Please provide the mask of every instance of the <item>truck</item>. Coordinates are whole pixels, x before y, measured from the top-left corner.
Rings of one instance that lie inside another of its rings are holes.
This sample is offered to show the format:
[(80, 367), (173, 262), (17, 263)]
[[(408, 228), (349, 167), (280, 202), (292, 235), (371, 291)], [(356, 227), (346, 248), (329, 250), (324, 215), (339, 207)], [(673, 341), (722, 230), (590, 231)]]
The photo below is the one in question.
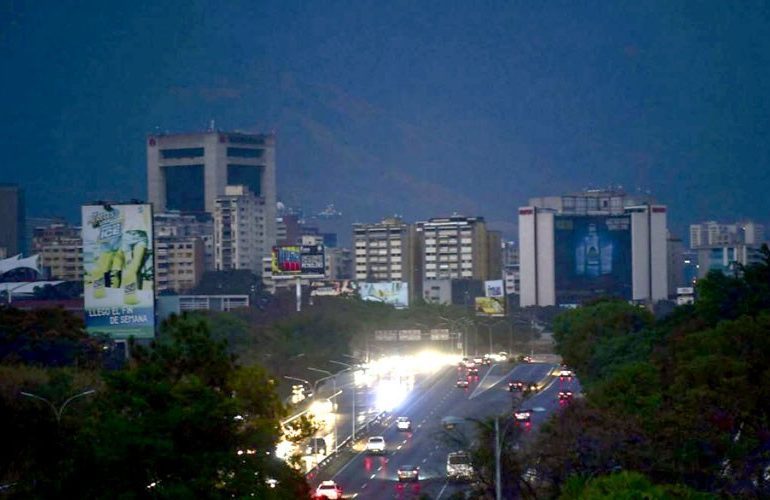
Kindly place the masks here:
[(474, 476), (474, 472), (470, 456), (466, 451), (456, 451), (448, 454), (447, 459), (447, 478), (450, 480), (455, 480), (468, 481), (472, 480)]

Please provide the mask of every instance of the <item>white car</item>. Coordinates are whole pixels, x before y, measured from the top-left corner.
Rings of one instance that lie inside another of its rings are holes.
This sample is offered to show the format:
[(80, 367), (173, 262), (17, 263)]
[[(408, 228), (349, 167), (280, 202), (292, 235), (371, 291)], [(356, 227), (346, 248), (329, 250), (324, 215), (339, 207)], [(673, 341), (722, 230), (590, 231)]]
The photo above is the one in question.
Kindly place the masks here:
[(411, 421), (408, 417), (402, 416), (397, 418), (396, 425), (398, 430), (401, 431), (410, 431), (412, 430)]
[(331, 499), (335, 500), (343, 498), (343, 493), (342, 488), (333, 481), (329, 480), (330, 481), (323, 481), (317, 488), (315, 494), (315, 498), (322, 498)]
[(371, 454), (381, 454), (385, 452), (385, 439), (381, 436), (374, 436), (369, 438), (366, 444), (366, 451)]

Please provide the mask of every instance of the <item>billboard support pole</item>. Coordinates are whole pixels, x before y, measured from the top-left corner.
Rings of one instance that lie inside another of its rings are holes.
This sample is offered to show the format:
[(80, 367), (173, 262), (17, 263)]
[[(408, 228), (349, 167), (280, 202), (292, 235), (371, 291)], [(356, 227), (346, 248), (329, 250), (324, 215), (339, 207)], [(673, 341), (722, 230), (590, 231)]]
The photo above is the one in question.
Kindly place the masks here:
[(299, 312), (301, 311), (301, 301), (302, 297), (301, 288), (301, 277), (297, 275), (296, 286), (296, 311)]

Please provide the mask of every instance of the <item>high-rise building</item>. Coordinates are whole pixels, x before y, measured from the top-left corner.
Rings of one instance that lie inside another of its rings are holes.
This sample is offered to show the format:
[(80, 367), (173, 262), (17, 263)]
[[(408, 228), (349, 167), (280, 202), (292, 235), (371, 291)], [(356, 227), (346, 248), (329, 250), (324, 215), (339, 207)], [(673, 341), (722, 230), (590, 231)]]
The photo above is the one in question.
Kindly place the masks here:
[(204, 265), (205, 251), (202, 239), (195, 236), (161, 236), (155, 238), (155, 254), (154, 258), (155, 270), (155, 283), (157, 292), (172, 291), (179, 293), (185, 293), (190, 291), (198, 285), (204, 273)]
[(698, 278), (703, 278), (712, 270), (727, 272), (733, 272), (737, 264), (746, 265), (760, 261), (761, 257), (759, 249), (765, 241), (765, 233), (764, 226), (750, 221), (738, 222), (730, 224), (723, 224), (713, 221), (690, 225), (690, 248), (697, 253), (698, 271)]
[(195, 238), (200, 239), (203, 247), (203, 263), (204, 271), (210, 271), (215, 269), (214, 260), (214, 225), (213, 218), (208, 216), (197, 216), (190, 214), (185, 214), (178, 211), (155, 213), (153, 218), (154, 224), (154, 234), (156, 239), (169, 238)]
[(421, 296), (421, 278), (417, 253), (418, 245), (415, 227), (396, 217), (384, 218), (381, 222), (371, 224), (357, 223), (353, 225), (353, 234), (355, 253), (355, 279), (364, 282), (407, 282), (410, 299)]
[(156, 212), (175, 210), (188, 213), (214, 213), (218, 197), (225, 195), (226, 186), (244, 185), (253, 195), (263, 200), (263, 209), (268, 221), (265, 225), (264, 236), (272, 245), (275, 239), (276, 197), (275, 154), (275, 136), (268, 134), (249, 134), (233, 132), (209, 131), (199, 133), (152, 135), (147, 138), (147, 158), (148, 196)]
[(263, 258), (271, 256), (274, 235), (268, 226), (274, 227), (275, 220), (274, 211), (267, 208), (265, 199), (257, 196), (245, 185), (226, 186), (224, 195), (217, 197), (214, 213), (215, 269), (220, 270), (248, 269), (257, 274), (261, 274)]
[(25, 236), (25, 218), (24, 195), (23, 191), (18, 185), (12, 184), (0, 184), (0, 248), (4, 248), (7, 255), (11, 256), (24, 253), (26, 252)]
[(684, 260), (684, 246), (681, 238), (674, 236), (669, 233), (667, 240), (668, 264), (668, 294), (670, 298), (675, 298), (677, 294), (677, 288), (692, 286), (685, 281), (684, 268), (685, 264)]
[(32, 243), (32, 253), (40, 256), (40, 264), (44, 274), (53, 279), (69, 281), (79, 281), (83, 279), (83, 256), (82, 251), (83, 245), (82, 241), (81, 228), (76, 226), (72, 226), (66, 223), (59, 222), (44, 226), (38, 226), (33, 230)]
[(422, 261), (425, 280), (440, 279), (456, 279), (495, 280), (502, 279), (502, 257), (501, 236), (499, 232), (488, 230), (483, 217), (468, 217), (455, 215), (447, 218), (433, 218), (426, 221), (417, 223), (417, 231), (421, 238), (422, 250)]
[(519, 208), (519, 226), (521, 306), (577, 305), (599, 296), (612, 296), (648, 304), (668, 298), (666, 206), (653, 204), (649, 197), (635, 197), (616, 190), (592, 190), (576, 194), (531, 199), (528, 206)]

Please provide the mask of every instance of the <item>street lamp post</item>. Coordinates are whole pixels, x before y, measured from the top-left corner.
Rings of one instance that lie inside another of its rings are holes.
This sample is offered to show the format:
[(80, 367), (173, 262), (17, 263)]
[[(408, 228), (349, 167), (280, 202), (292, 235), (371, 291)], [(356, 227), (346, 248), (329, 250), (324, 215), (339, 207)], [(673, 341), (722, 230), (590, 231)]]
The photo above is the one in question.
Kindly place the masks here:
[[(354, 443), (356, 438), (356, 394), (355, 375), (353, 375), (352, 388), (352, 425), (351, 442)], [(352, 371), (354, 367), (351, 365), (340, 361), (330, 360), (331, 363), (335, 363), (347, 367), (344, 371), (348, 370)]]
[(19, 393), (23, 396), (39, 400), (48, 404), (54, 413), (58, 426), (60, 423), (61, 417), (65, 408), (66, 408), (69, 403), (76, 399), (90, 395), (96, 392), (93, 388), (74, 395), (65, 400), (58, 408), (48, 399), (32, 393), (22, 391)]

